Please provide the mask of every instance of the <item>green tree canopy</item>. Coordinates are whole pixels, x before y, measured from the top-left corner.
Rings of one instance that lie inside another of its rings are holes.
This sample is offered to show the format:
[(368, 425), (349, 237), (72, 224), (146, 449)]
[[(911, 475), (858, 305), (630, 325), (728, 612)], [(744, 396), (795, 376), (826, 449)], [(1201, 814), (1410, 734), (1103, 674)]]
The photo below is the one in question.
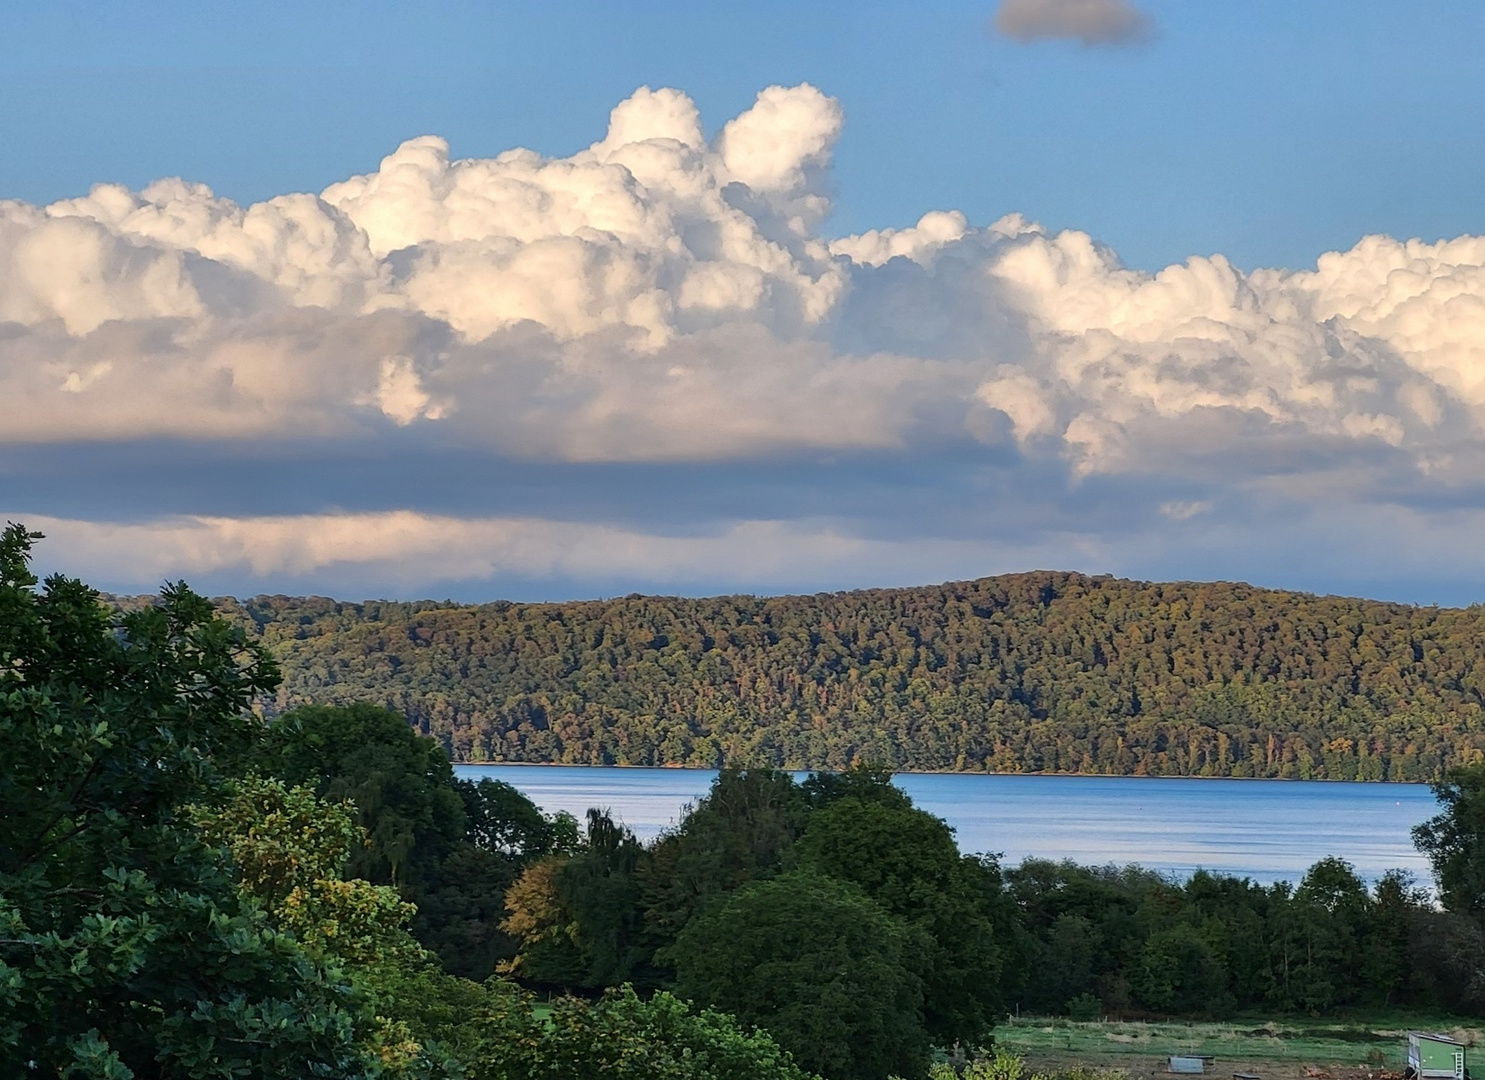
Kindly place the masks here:
[(307, 786), (290, 788), (278, 780), (251, 777), (228, 785), (225, 798), (214, 808), (197, 808), (192, 816), (206, 841), (227, 851), (240, 888), (260, 903), (274, 921), (314, 952), (342, 963), (364, 967), (423, 959), (422, 950), (404, 928), (417, 909), (402, 899), (395, 888), (343, 877), (354, 850), (365, 845), (364, 833), (354, 820), (355, 807), (348, 802), (334, 804), (318, 799)]
[(921, 943), (912, 950), (913, 961), (924, 983), (926, 1030), (940, 1044), (982, 1042), (1001, 1009), (1001, 954), (997, 944), (996, 908), (1002, 906), (999, 868), (959, 854), (950, 828), (940, 819), (907, 803), (906, 797), (864, 799), (854, 794), (836, 798), (810, 814), (806, 830), (790, 852), (790, 862), (856, 885), (889, 912), (919, 932)]
[(1485, 762), (1452, 769), (1445, 779), (1433, 785), (1434, 793), (1441, 805), (1440, 813), (1413, 829), (1415, 845), (1430, 858), (1441, 901), (1448, 910), (1485, 917)]
[(589, 809), (585, 841), (572, 853), (555, 854), (528, 866), (507, 894), (505, 930), (521, 940), (520, 954), (507, 968), (531, 983), (566, 989), (596, 989), (631, 982), (653, 987), (656, 981), (650, 965), (654, 950), (644, 930), (637, 869), (646, 852), (631, 832), (603, 811)]
[(445, 1013), (441, 1034), (467, 1064), (468, 1080), (724, 1080), (814, 1080), (765, 1032), (746, 1028), (729, 1015), (696, 1008), (663, 991), (643, 1000), (629, 987), (611, 989), (596, 999), (556, 998), (545, 1018), (535, 1015), (530, 996), (505, 983), (491, 981), (471, 996), (466, 991)]
[(537, 858), (555, 851), (572, 851), (579, 844), (578, 822), (570, 814), (545, 815), (528, 797), (508, 783), (486, 777), (475, 781), (454, 779), (453, 784), (463, 803), (465, 826), (464, 840), (473, 847), (521, 861)]
[(419, 736), (397, 712), (360, 702), (345, 707), (303, 706), (277, 717), (247, 761), (250, 767), (293, 786), (308, 785), (323, 799), (353, 802), (370, 843), (352, 853), (348, 874), (374, 882), (415, 888), (423, 885), (439, 862), (465, 837), (465, 801), (457, 790), (448, 756), (436, 741)]
[(679, 934), (667, 957), (675, 969), (678, 994), (766, 1029), (803, 1066), (834, 1080), (881, 1080), (890, 1074), (916, 1078), (925, 1074), (930, 1040), (923, 1026), (922, 985), (906, 952), (914, 938), (908, 928), (855, 886), (812, 871), (796, 871), (767, 880), (753, 882), (705, 907)]
[(292, 938), (274, 930), (238, 890), (221, 854), (203, 843), (189, 818), (189, 805), (212, 800), (220, 786), (214, 759), (241, 753), (256, 731), (248, 706), (278, 682), (272, 662), (184, 585), (166, 587), (156, 603), (120, 617), (102, 606), (96, 593), (75, 580), (52, 576), (39, 591), (28, 564), (33, 535), (13, 525), (0, 536), (0, 820), (0, 1076), (45, 1075), (114, 1080), (136, 1077), (351, 1077), (365, 1074), (356, 1041), (353, 1003)]
[(427, 875), (427, 879), (413, 894), (419, 910), (412, 927), (418, 939), (437, 954), (447, 971), (481, 981), (514, 955), (518, 942), (500, 928), (506, 916), (505, 897), (526, 865), (554, 852), (570, 853), (579, 847), (579, 824), (568, 813), (547, 816), (513, 786), (488, 778), (472, 782), (455, 778), (452, 785), (464, 804), (465, 836)]
[(803, 831), (809, 807), (807, 796), (790, 774), (764, 769), (723, 769), (706, 795), (690, 808), (676, 828), (658, 838), (640, 872), (647, 917), (659, 943), (669, 942), (707, 899), (732, 890), (756, 878), (772, 876), (782, 868), (785, 852)]

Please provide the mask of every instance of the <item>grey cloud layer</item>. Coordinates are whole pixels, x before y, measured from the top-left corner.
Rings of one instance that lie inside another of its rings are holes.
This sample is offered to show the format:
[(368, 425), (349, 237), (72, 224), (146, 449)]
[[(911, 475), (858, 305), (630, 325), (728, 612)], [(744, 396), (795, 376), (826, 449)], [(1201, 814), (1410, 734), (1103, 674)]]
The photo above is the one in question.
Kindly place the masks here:
[[(1388, 521), (1477, 504), (1485, 437), (1485, 238), (1426, 243), (1372, 236), (1303, 272), (1238, 270), (1217, 254), (1144, 275), (1082, 232), (1051, 233), (1015, 214), (979, 228), (954, 211), (929, 213), (913, 226), (828, 239), (828, 161), (843, 120), (835, 100), (808, 85), (770, 88), (708, 142), (694, 104), (678, 90), (641, 90), (614, 110), (605, 138), (569, 159), (546, 159), (526, 150), (455, 162), (434, 136), (404, 142), (374, 173), (245, 208), (177, 179), (132, 192), (112, 185), (46, 207), (0, 202), (0, 444), (17, 449), (95, 443), (227, 448), (283, 443), (307, 460), (335, 447), (375, 445), (466, 460), (655, 467), (707, 462), (739, 468), (805, 456), (960, 462), (1038, 479), (990, 486), (1065, 503), (1099, 477), (1122, 484), (1156, 531), (1223, 522), (1242, 500), (1377, 508)], [(343, 508), (357, 496), (326, 486), (310, 515), (267, 511), (241, 518), (204, 507), (148, 526), (183, 569), (237, 566), (253, 580), (345, 565), (432, 565), (399, 537), (423, 527), (465, 537), (448, 551), (571, 549), (568, 563), (476, 557), (426, 572), (425, 580), (618, 571), (570, 536), (580, 518), (598, 550), (625, 551), (635, 576), (684, 581), (709, 557), (573, 504), (548, 519), (486, 506), (456, 515), (423, 502)], [(716, 552), (811, 550), (818, 562), (888, 559), (869, 511), (836, 511), (807, 528), (759, 506), (696, 520)], [(1007, 553), (1039, 544), (1091, 558), (1134, 530), (1095, 516), (1065, 531), (995, 541)], [(1085, 30), (1122, 3), (1004, 4), (1003, 19), (1056, 10)], [(948, 510), (920, 521), (922, 548), (966, 541), (964, 521)], [(12, 503), (82, 537), (85, 522), (46, 502)], [(654, 536), (658, 562), (639, 552), (641, 535)]]

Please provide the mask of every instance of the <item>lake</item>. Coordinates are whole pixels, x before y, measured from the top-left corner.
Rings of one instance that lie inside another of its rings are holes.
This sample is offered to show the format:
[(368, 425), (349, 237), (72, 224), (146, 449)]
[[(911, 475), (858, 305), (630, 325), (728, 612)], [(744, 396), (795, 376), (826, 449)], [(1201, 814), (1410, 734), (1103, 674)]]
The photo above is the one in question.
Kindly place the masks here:
[[(1298, 880), (1309, 866), (1327, 854), (1346, 858), (1369, 881), (1398, 866), (1428, 880), (1428, 863), (1414, 850), (1408, 830), (1438, 811), (1427, 785), (1329, 782), (1074, 776), (959, 774), (901, 774), (894, 780), (920, 807), (946, 820), (954, 829), (962, 852), (1000, 852), (1008, 866), (1031, 856), (1095, 864), (1132, 863), (1185, 876), (1197, 868), (1250, 877), (1257, 881)], [(548, 813), (565, 810), (581, 819), (588, 807), (607, 807), (639, 836), (647, 840), (678, 821), (686, 805), (706, 793), (716, 772), (692, 769), (523, 765), (459, 766), (454, 770), (464, 778), (492, 777), (512, 784)]]

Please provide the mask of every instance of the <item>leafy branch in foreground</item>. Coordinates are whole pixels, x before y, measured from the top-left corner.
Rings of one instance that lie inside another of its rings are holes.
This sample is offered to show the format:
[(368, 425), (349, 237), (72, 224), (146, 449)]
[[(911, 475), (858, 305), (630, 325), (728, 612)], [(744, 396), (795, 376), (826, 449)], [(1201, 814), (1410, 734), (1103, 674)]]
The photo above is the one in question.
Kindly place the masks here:
[(218, 761), (240, 753), (256, 732), (249, 705), (277, 684), (275, 664), (238, 629), (216, 618), (211, 604), (182, 585), (165, 588), (156, 604), (119, 617), (78, 581), (55, 575), (39, 589), (28, 560), (35, 534), (11, 525), (0, 537), (0, 764), (0, 1018), (0, 1072), (125, 1080), (128, 1076), (364, 1076), (365, 1063), (356, 1043), (356, 1006), (342, 985), (327, 976), (292, 936), (273, 928), (239, 892), (220, 854), (202, 842), (185, 813), (189, 803), (210, 800), (220, 785)]

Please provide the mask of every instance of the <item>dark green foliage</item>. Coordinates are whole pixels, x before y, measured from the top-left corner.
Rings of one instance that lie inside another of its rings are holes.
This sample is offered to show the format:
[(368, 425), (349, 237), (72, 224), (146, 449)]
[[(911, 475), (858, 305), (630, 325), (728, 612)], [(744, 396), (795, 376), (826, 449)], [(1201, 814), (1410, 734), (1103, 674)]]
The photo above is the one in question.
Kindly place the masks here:
[(585, 845), (563, 865), (560, 877), (560, 894), (582, 932), (586, 969), (580, 985), (586, 988), (613, 986), (626, 982), (647, 983), (646, 970), (652, 951), (645, 946), (639, 884), (635, 873), (645, 850), (628, 830), (604, 812), (589, 810)]
[(541, 859), (527, 866), (506, 896), (507, 919), (503, 928), (520, 942), (519, 954), (510, 968), (529, 984), (563, 991), (599, 989), (630, 982), (650, 989), (658, 983), (651, 964), (655, 950), (645, 930), (638, 870), (647, 853), (633, 835), (606, 812), (589, 809), (585, 839), (575, 850)]
[(804, 830), (811, 779), (802, 790), (789, 774), (768, 770), (722, 770), (707, 796), (691, 808), (677, 828), (657, 839), (641, 868), (641, 882), (649, 926), (658, 945), (667, 944), (706, 900), (755, 879), (773, 876), (782, 869), (785, 852)]
[(680, 933), (667, 958), (675, 966), (678, 993), (767, 1029), (803, 1066), (836, 1080), (879, 1080), (891, 1073), (914, 1078), (926, 1072), (929, 1043), (922, 1025), (922, 988), (907, 952), (917, 935), (854, 886), (810, 871), (794, 871), (769, 880), (753, 882), (705, 907)]
[(247, 706), (277, 682), (273, 664), (184, 585), (165, 588), (157, 604), (121, 617), (108, 612), (93, 591), (74, 580), (53, 576), (39, 592), (27, 566), (31, 535), (11, 526), (0, 539), (0, 858), (0, 1073), (123, 1080), (128, 1077), (201, 1078), (365, 1075), (355, 1038), (354, 1004), (341, 986), (242, 898), (220, 853), (202, 844), (188, 816), (189, 804), (211, 799), (219, 787), (214, 757), (239, 755), (257, 730)]
[(880, 765), (860, 763), (840, 772), (814, 772), (802, 783), (801, 788), (810, 806), (814, 808), (823, 807), (839, 799), (851, 798), (863, 803), (877, 804), (894, 809), (903, 809), (912, 807), (911, 800), (904, 791), (892, 784), (893, 771)]
[(1409, 943), (1416, 924), (1429, 907), (1427, 893), (1415, 886), (1409, 874), (1399, 870), (1389, 871), (1377, 884), (1361, 957), (1361, 982), (1383, 1006), (1391, 1006), (1414, 991)]
[(461, 845), (440, 863), (436, 881), (417, 894), (417, 913), (410, 928), (419, 941), (436, 955), (449, 973), (476, 980), (487, 978), (501, 963), (514, 955), (517, 943), (499, 928), (505, 916), (504, 898), (519, 872), (519, 864), (510, 857), (468, 845)]
[(632, 598), (572, 604), (342, 604), (315, 598), (262, 597), (225, 609), (271, 648), (287, 674), (277, 705), (374, 701), (394, 708), (444, 743), (455, 760), (843, 769), (864, 760), (896, 768), (1426, 781), (1485, 752), (1485, 609), (1444, 610), (1265, 590), (1234, 584), (1151, 584), (1062, 573), (1033, 573), (919, 588), (772, 598)]
[(472, 846), (484, 851), (526, 861), (552, 852), (573, 850), (578, 844), (578, 824), (570, 815), (545, 816), (524, 794), (508, 783), (483, 777), (477, 782), (454, 779), (453, 784), (463, 801), (465, 830), (463, 839)]
[(570, 852), (578, 848), (578, 824), (567, 814), (548, 818), (525, 796), (508, 784), (486, 778), (476, 783), (454, 779), (452, 784), (464, 803), (465, 835), (414, 894), (419, 909), (412, 930), (421, 942), (438, 955), (448, 972), (480, 981), (515, 954), (517, 942), (500, 928), (506, 915), (505, 896), (526, 864), (554, 852)]
[[(881, 769), (865, 768), (795, 780), (767, 770), (727, 770), (675, 829), (644, 849), (596, 813), (589, 842), (575, 854), (532, 864), (507, 899), (521, 944), (516, 970), (523, 979), (548, 986), (592, 989), (627, 979), (710, 995), (758, 959), (761, 943), (718, 913), (743, 921), (734, 901), (794, 872), (853, 886), (898, 928), (904, 963), (923, 993), (919, 1037), (941, 1046), (984, 1044), (1001, 1010), (1083, 1014), (1216, 1016), (1246, 1009), (1309, 1014), (1354, 1007), (1474, 1007), (1475, 993), (1485, 1003), (1485, 968), (1459, 957), (1440, 961), (1439, 939), (1463, 948), (1479, 934), (1474, 923), (1443, 922), (1404, 872), (1387, 874), (1371, 892), (1343, 859), (1323, 858), (1295, 888), (1199, 872), (1183, 883), (1134, 867), (1085, 867), (1032, 860), (1004, 872), (993, 859), (960, 856), (945, 823), (917, 808)], [(777, 1033), (793, 1022), (756, 993), (745, 1018)], [(703, 986), (682, 965), (703, 951), (717, 977)], [(733, 998), (704, 996), (701, 1000), (725, 1008), (739, 1007)], [(840, 1066), (801, 1058), (829, 1076)]]
[[(763, 770), (725, 770), (676, 828), (645, 849), (596, 810), (590, 812), (587, 842), (574, 853), (530, 864), (507, 897), (507, 929), (523, 942), (513, 970), (527, 983), (546, 987), (591, 989), (627, 980), (643, 986), (672, 985), (709, 1005), (730, 1010), (738, 1006), (734, 996), (714, 997), (739, 970), (766, 970), (802, 983), (757, 995), (753, 983), (737, 983), (752, 998), (741, 1018), (774, 1032), (804, 1063), (833, 1077), (863, 1075), (864, 1062), (833, 1049), (824, 1058), (798, 1041), (806, 1030), (844, 1039), (877, 1004), (849, 1005), (843, 986), (888, 962), (901, 967), (904, 979), (889, 983), (893, 993), (910, 985), (914, 1004), (895, 1019), (891, 1036), (907, 1055), (898, 1065), (906, 1069), (928, 1042), (982, 1044), (1003, 1004), (1002, 961), (1007, 955), (1020, 967), (1031, 943), (993, 859), (960, 856), (947, 825), (921, 810), (879, 769), (867, 768), (795, 782), (789, 774)], [(783, 927), (793, 911), (818, 900), (826, 906), (792, 927)], [(750, 930), (730, 930), (728, 920), (755, 921)], [(790, 960), (786, 953), (807, 938), (807, 951)], [(821, 937), (818, 923), (828, 915), (832, 927)], [(873, 1069), (889, 1059), (872, 1050)]]
[(1357, 877), (1349, 864), (1333, 856), (1317, 862), (1305, 875), (1286, 910), (1290, 916), (1287, 928), (1295, 935), (1287, 941), (1298, 946), (1286, 956), (1286, 967), (1294, 974), (1289, 992), (1290, 999), (1315, 1011), (1358, 1001), (1364, 991), (1375, 994), (1376, 988), (1363, 986), (1360, 980), (1362, 951), (1372, 918), (1372, 901), (1363, 882)]
[[(1440, 899), (1447, 911), (1412, 918), (1408, 949), (1423, 959), (1415, 965), (1412, 981), (1452, 1008), (1485, 1013), (1485, 762), (1451, 769), (1443, 780), (1433, 786), (1441, 807), (1439, 814), (1413, 829), (1414, 842), (1431, 860)], [(1394, 913), (1388, 918), (1388, 955), (1396, 951), (1401, 921)], [(1407, 986), (1406, 977), (1393, 974), (1390, 983)]]
[(345, 707), (303, 706), (277, 717), (239, 767), (250, 767), (294, 785), (308, 785), (324, 798), (354, 802), (370, 845), (355, 852), (345, 873), (371, 881), (396, 884), (419, 909), (412, 928), (419, 941), (437, 954), (451, 973), (483, 980), (514, 953), (516, 942), (501, 930), (505, 895), (527, 862), (576, 845), (576, 823), (569, 817), (548, 818), (513, 786), (489, 779), (474, 783), (457, 779), (441, 744), (414, 731), (401, 715), (376, 706), (358, 704)]
[(1232, 998), (1227, 992), (1227, 970), (1208, 939), (1195, 927), (1186, 922), (1154, 931), (1146, 940), (1131, 981), (1137, 997), (1150, 1009), (1159, 1013), (1196, 1014), (1225, 1012), (1232, 1006)]
[(811, 813), (804, 834), (791, 850), (791, 862), (842, 881), (852, 882), (917, 933), (910, 962), (924, 984), (926, 1031), (939, 1044), (978, 1043), (1001, 1011), (1001, 957), (994, 910), (1002, 903), (999, 867), (959, 854), (950, 829), (942, 820), (922, 810), (880, 799), (838, 798)]
[(612, 989), (593, 999), (562, 997), (544, 1004), (508, 981), (493, 979), (481, 985), (426, 968), (409, 969), (399, 985), (391, 987), (395, 1017), (418, 1043), (438, 1047), (460, 1065), (454, 1074), (468, 1080), (719, 1080), (812, 1080), (768, 1034), (744, 1028), (731, 1016), (693, 1007), (663, 991), (643, 1000), (628, 986)]
[(1055, 918), (1047, 928), (1043, 946), (1037, 957), (1037, 973), (1031, 999), (1041, 1011), (1056, 1013), (1070, 1007), (1070, 1003), (1096, 994), (1101, 938), (1099, 931), (1089, 919), (1079, 914), (1062, 913)]
[(1414, 841), (1432, 863), (1442, 902), (1448, 910), (1485, 917), (1485, 762), (1451, 769), (1442, 781), (1434, 784), (1434, 793), (1441, 804), (1441, 813), (1413, 829)]
[(1020, 1001), (1030, 1011), (1065, 1012), (1081, 994), (1097, 994), (1103, 1013), (1216, 1016), (1247, 1009), (1310, 1014), (1342, 1008), (1395, 1006), (1469, 1008), (1463, 988), (1474, 977), (1466, 971), (1446, 989), (1438, 973), (1463, 970), (1459, 959), (1439, 967), (1437, 942), (1442, 935), (1463, 943), (1469, 929), (1440, 924), (1425, 895), (1403, 871), (1386, 874), (1370, 892), (1345, 861), (1327, 857), (1310, 869), (1297, 888), (1282, 883), (1266, 887), (1244, 880), (1198, 871), (1184, 885), (1138, 869), (1093, 868), (1033, 861), (1007, 872), (1008, 882), (1034, 936), (1033, 974)]
[(1434, 1001), (1453, 1012), (1476, 1016), (1485, 1015), (1485, 928), (1476, 918), (1453, 912), (1424, 911), (1415, 916), (1409, 946), (1412, 961), (1410, 974), (1419, 991), (1418, 998), (1425, 1001)]
[(346, 873), (369, 881), (419, 888), (466, 834), (464, 801), (457, 790), (447, 755), (434, 741), (419, 737), (401, 715), (375, 705), (355, 704), (345, 707), (303, 706), (276, 718), (249, 762), (260, 771), (292, 785), (310, 785), (322, 799), (353, 801), (370, 844), (354, 854)]

